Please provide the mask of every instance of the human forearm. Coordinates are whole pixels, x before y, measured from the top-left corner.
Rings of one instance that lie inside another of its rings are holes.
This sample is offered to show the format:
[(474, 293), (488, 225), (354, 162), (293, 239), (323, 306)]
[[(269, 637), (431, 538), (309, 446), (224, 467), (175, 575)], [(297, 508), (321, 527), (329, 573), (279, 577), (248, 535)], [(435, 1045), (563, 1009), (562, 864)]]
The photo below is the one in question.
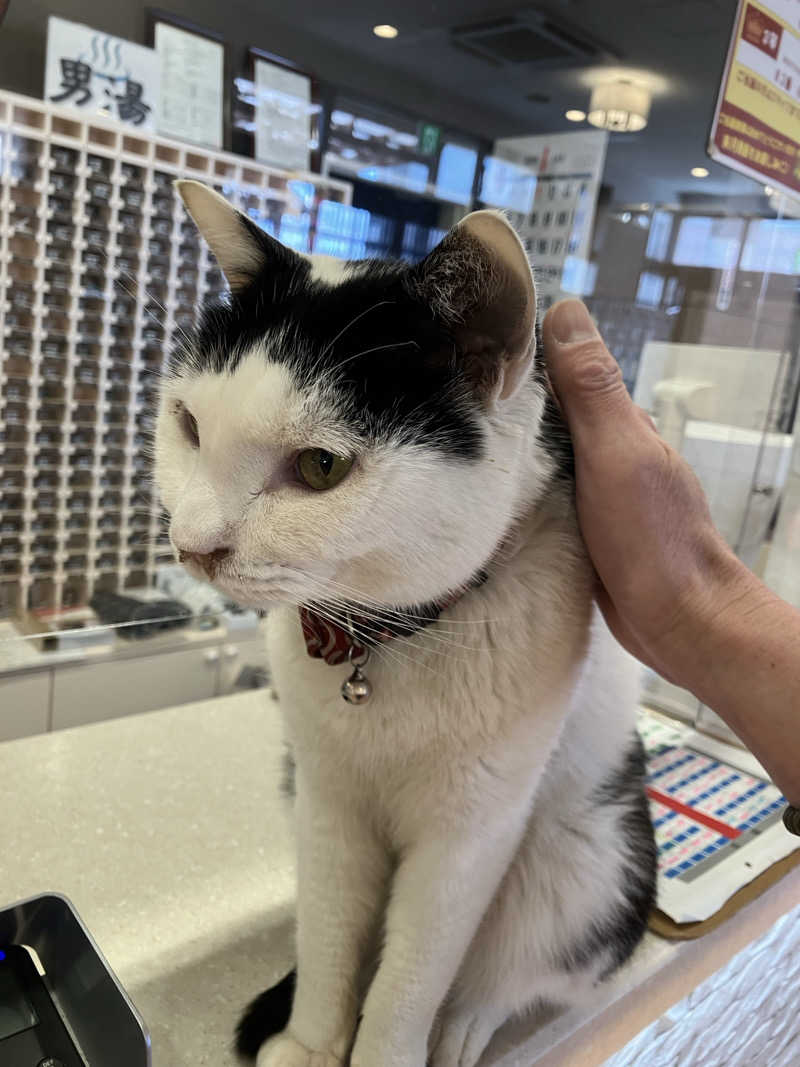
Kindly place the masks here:
[(660, 438), (651, 419), (632, 403), (618, 366), (601, 339), (586, 308), (576, 301), (564, 301), (548, 311), (543, 324), (543, 347), (550, 379), (568, 424), (575, 451), (577, 511), (582, 533), (600, 581), (597, 598), (607, 623), (621, 644), (640, 660), (672, 682), (688, 688), (725, 720), (763, 763), (792, 804), (800, 806), (800, 614), (769, 591), (731, 552), (716, 529), (701, 484), (684, 459)]
[(698, 613), (691, 635), (694, 650), (687, 658), (686, 674), (683, 683), (714, 711), (719, 714), (760, 761), (791, 803), (800, 807), (800, 613), (779, 598), (737, 560), (727, 568), (724, 587), (714, 590)]

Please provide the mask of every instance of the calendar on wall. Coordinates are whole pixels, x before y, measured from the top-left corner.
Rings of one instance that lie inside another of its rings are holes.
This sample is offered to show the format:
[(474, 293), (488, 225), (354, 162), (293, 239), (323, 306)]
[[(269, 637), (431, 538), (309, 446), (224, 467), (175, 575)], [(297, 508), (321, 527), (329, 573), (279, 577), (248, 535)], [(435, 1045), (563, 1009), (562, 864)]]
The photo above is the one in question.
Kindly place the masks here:
[(484, 172), (485, 201), (507, 208), (534, 267), (540, 307), (543, 311), (563, 295), (591, 291), (591, 267), (589, 260), (596, 207), (605, 158), (608, 135), (605, 131), (578, 132), (502, 139), (495, 143), (492, 156), (493, 169)]

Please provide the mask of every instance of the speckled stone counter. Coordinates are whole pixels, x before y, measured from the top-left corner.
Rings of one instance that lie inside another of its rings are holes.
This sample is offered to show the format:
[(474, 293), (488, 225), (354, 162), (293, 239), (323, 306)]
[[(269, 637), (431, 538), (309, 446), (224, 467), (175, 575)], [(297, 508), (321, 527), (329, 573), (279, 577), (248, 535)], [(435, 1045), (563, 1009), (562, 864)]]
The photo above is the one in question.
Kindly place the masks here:
[[(230, 1036), (244, 1002), (282, 975), (292, 963), (292, 913), (295, 886), (289, 816), (279, 795), (281, 746), (278, 714), (263, 690), (0, 744), (0, 906), (43, 891), (59, 891), (70, 897), (151, 1028), (155, 1067), (234, 1067)], [(632, 964), (607, 987), (592, 1009), (567, 1013), (537, 1028), (531, 1021), (519, 1022), (498, 1035), (486, 1059), (486, 1067), (514, 1067), (600, 1064), (698, 984), (759, 938), (800, 899), (800, 868), (703, 941), (674, 946), (649, 935)]]
[(245, 1002), (276, 979), (292, 958), (292, 909), (295, 887), (289, 822), (278, 794), (281, 743), (278, 716), (263, 690), (0, 744), (0, 893), (4, 904), (48, 889), (63, 892), (72, 900), (151, 1029), (156, 1067), (223, 1066), (237, 1062), (228, 1048), (237, 1016)]

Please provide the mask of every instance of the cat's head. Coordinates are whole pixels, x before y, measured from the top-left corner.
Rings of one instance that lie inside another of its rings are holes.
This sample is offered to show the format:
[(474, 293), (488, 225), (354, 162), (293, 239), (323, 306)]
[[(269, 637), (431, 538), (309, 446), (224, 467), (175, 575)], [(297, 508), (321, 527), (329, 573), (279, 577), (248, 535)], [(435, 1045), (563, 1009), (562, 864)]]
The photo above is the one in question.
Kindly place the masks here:
[(531, 489), (547, 475), (547, 461), (534, 446), (544, 397), (533, 376), (535, 295), (530, 268), (519, 239), (501, 214), (479, 211), (465, 218), (420, 264), (350, 263), (294, 253), (272, 239), (212, 190), (196, 182), (179, 182), (179, 192), (230, 283), (230, 301), (207, 310), (197, 334), (178, 345), (162, 385), (156, 437), (156, 481), (170, 517), (171, 542), (189, 568), (241, 603), (262, 607), (278, 599), (301, 603), (332, 598), (395, 605), (421, 604), (443, 596), (465, 583), (489, 560)]

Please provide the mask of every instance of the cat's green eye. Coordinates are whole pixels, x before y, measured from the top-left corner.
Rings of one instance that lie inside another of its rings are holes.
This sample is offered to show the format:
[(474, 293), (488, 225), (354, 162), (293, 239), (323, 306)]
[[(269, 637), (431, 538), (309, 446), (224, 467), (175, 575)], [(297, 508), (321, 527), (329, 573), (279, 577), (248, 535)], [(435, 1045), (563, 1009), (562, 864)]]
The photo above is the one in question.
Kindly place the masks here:
[(328, 490), (339, 484), (349, 472), (352, 467), (354, 461), (352, 457), (341, 457), (319, 447), (302, 451), (299, 455), (297, 461), (297, 471), (300, 478), (307, 486), (315, 490)]

